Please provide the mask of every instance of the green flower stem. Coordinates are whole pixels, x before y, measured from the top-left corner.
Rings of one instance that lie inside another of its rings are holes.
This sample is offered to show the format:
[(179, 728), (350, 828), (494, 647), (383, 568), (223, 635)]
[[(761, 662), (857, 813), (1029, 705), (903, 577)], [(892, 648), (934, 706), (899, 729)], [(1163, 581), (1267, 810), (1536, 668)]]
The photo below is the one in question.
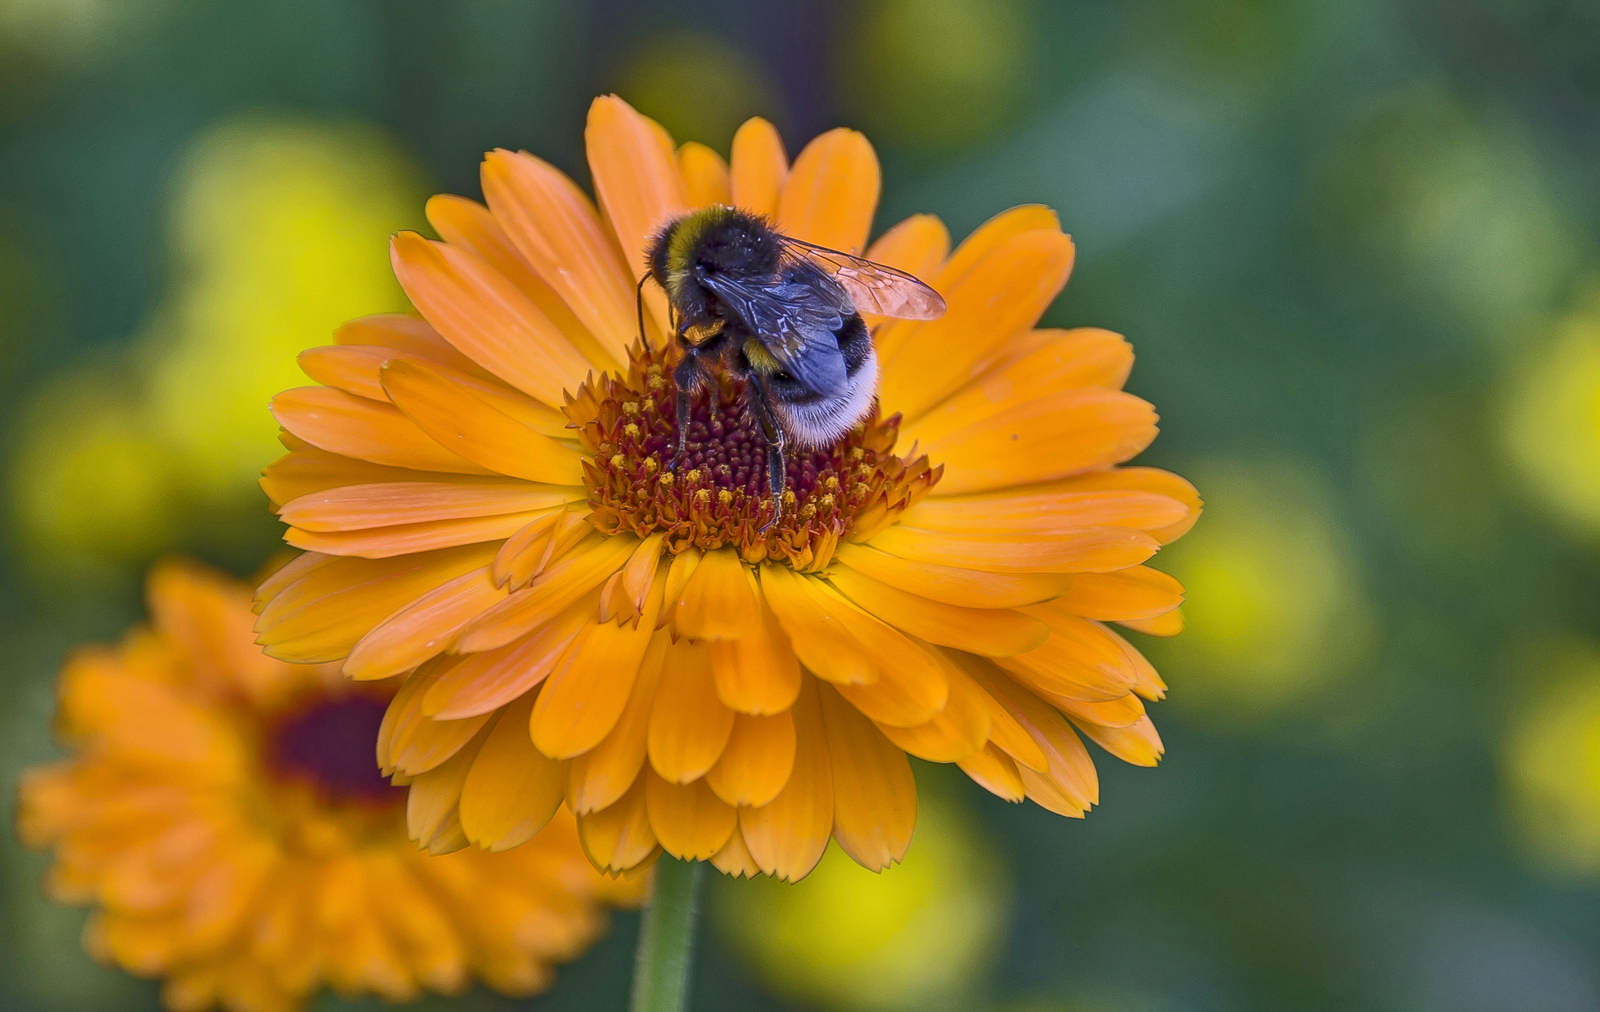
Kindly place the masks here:
[(630, 1012), (682, 1012), (686, 1007), (697, 910), (699, 882), (703, 875), (703, 862), (679, 860), (663, 855), (656, 864), (654, 900), (644, 913), (637, 948)]

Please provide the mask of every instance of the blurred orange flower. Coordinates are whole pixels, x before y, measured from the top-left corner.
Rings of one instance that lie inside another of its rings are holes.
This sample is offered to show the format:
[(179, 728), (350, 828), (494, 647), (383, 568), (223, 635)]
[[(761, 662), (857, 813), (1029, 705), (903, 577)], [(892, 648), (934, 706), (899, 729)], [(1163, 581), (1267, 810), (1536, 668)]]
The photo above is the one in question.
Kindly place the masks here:
[(391, 707), (379, 759), (411, 783), (411, 833), (433, 849), (512, 846), (534, 833), (565, 797), (590, 860), (605, 870), (633, 869), (661, 850), (737, 873), (805, 876), (832, 837), (860, 864), (879, 870), (905, 854), (917, 816), (909, 755), (958, 764), (992, 793), (1078, 817), (1097, 801), (1097, 774), (1076, 730), (1130, 763), (1155, 764), (1162, 747), (1142, 705), (1165, 691), (1155, 671), (1106, 621), (1161, 635), (1178, 631), (1181, 587), (1143, 562), (1193, 524), (1201, 504), (1188, 482), (1153, 468), (1118, 468), (1157, 434), (1152, 406), (1120, 390), (1133, 361), (1126, 341), (1101, 329), (1034, 329), (1071, 270), (1075, 249), (1048, 208), (1020, 206), (987, 222), (952, 253), (946, 228), (932, 216), (909, 217), (866, 248), (865, 256), (923, 277), (946, 297), (949, 312), (934, 322), (870, 320), (882, 366), (881, 409), (834, 448), (793, 456), (783, 522), (768, 533), (758, 527), (766, 491), (753, 431), (730, 384), (696, 396), (689, 468), (663, 469), (675, 432), (667, 308), (659, 290), (645, 286), (649, 354), (637, 343), (634, 290), (649, 235), (695, 206), (726, 202), (770, 217), (785, 234), (850, 252), (865, 247), (879, 192), (879, 163), (864, 136), (841, 128), (814, 139), (790, 165), (775, 129), (757, 118), (738, 130), (730, 164), (702, 144), (682, 145), (614, 96), (594, 102), (585, 133), (599, 207), (554, 167), (527, 153), (492, 152), (482, 166), (486, 206), (451, 195), (433, 198), (427, 215), (445, 242), (401, 232), (392, 243), (394, 271), (421, 315), (358, 319), (300, 360), (317, 385), (284, 392), (273, 403), (290, 452), (267, 469), (263, 484), (303, 555), (261, 586), (258, 631), (269, 654), (296, 661), (339, 661), (355, 680), (410, 674)]
[(552, 962), (574, 958), (604, 929), (601, 900), (637, 900), (640, 884), (602, 878), (584, 861), (570, 816), (558, 819), (528, 845), (506, 855), (471, 851), (443, 858), (426, 856), (406, 839), (401, 811), (406, 795), (381, 779), (371, 756), (392, 687), (374, 684), (353, 688), (330, 667), (294, 666), (265, 657), (251, 641), (248, 591), (220, 575), (178, 562), (154, 570), (147, 588), (153, 627), (134, 630), (120, 647), (84, 650), (69, 661), (60, 679), (59, 729), (73, 756), (26, 772), (21, 781), (17, 826), (26, 844), (55, 850), (47, 888), (58, 900), (97, 906), (85, 934), (88, 949), (138, 975), (165, 976), (164, 1001), (172, 1009), (295, 1009), (318, 986), (405, 1000), (425, 989), (459, 992), (474, 975), (506, 994), (531, 994), (549, 985)]

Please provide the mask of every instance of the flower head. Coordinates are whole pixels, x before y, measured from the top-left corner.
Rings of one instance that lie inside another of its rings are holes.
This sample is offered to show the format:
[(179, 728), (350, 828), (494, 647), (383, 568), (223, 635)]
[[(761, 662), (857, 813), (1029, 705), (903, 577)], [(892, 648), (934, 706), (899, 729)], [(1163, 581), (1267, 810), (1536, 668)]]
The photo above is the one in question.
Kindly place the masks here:
[[(1181, 588), (1143, 562), (1193, 523), (1200, 503), (1189, 483), (1157, 469), (1118, 468), (1156, 435), (1152, 407), (1120, 390), (1133, 358), (1125, 340), (1107, 331), (1034, 329), (1069, 274), (1074, 248), (1049, 209), (1019, 206), (982, 226), (953, 252), (939, 220), (915, 215), (867, 245), (880, 179), (875, 155), (860, 133), (836, 129), (810, 142), (791, 165), (772, 126), (753, 119), (737, 133), (730, 162), (692, 142), (676, 149), (660, 127), (610, 96), (592, 106), (586, 138), (599, 207), (551, 165), (525, 153), (491, 152), (481, 171), (487, 206), (446, 195), (427, 206), (442, 243), (403, 232), (393, 242), (394, 270), (422, 316), (356, 320), (301, 362), (319, 385), (285, 392), (273, 403), (290, 452), (266, 470), (264, 486), (304, 554), (261, 587), (259, 632), (269, 654), (299, 661), (338, 661), (355, 680), (408, 675), (390, 710), (379, 759), (411, 784), (412, 833), (431, 847), (515, 845), (566, 799), (590, 859), (608, 871), (637, 867), (658, 852), (713, 860), (723, 871), (802, 877), (833, 838), (861, 864), (878, 870), (903, 856), (916, 823), (916, 794), (907, 755), (956, 764), (993, 793), (1078, 817), (1097, 801), (1096, 773), (1079, 733), (1132, 763), (1154, 764), (1161, 747), (1142, 705), (1165, 691), (1154, 670), (1107, 622), (1163, 635), (1178, 631)], [(667, 466), (677, 438), (667, 308), (658, 289), (644, 286), (647, 346), (638, 341), (633, 295), (649, 236), (677, 215), (716, 202), (765, 215), (786, 235), (888, 264), (929, 282), (949, 303), (944, 317), (928, 322), (869, 319), (882, 370), (879, 408), (835, 446), (789, 454), (783, 520), (772, 527), (762, 439), (733, 380), (707, 384), (692, 399), (687, 458)]]
[(474, 975), (507, 994), (528, 994), (547, 986), (553, 962), (577, 956), (604, 926), (599, 901), (634, 899), (639, 885), (598, 876), (583, 858), (570, 817), (558, 818), (528, 846), (501, 855), (475, 851), (429, 858), (405, 838), (405, 793), (380, 777), (371, 756), (393, 688), (374, 683), (352, 687), (333, 668), (290, 665), (265, 657), (251, 641), (248, 591), (215, 574), (184, 563), (154, 570), (148, 585), (153, 627), (132, 632), (120, 647), (85, 650), (69, 661), (61, 677), (59, 723), (71, 757), (27, 772), (21, 782), (17, 825), (25, 842), (55, 851), (47, 888), (62, 901), (96, 905), (85, 939), (90, 950), (137, 974), (165, 977), (164, 998), (170, 1008), (293, 1009), (318, 986), (403, 1000), (425, 989), (458, 992)]

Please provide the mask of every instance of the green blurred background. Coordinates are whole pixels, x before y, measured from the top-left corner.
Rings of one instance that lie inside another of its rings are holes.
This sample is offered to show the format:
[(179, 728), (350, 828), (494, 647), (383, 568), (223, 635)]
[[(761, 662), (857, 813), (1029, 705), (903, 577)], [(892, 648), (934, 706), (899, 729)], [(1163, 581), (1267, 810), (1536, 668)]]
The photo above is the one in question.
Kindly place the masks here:
[[(927, 814), (906, 866), (876, 878), (833, 857), (799, 888), (717, 881), (695, 984), (695, 1009), (975, 1009), (1008, 1012), (1324, 1009), (1574, 1012), (1600, 1007), (1600, 101), (1600, 4), (1546, 0), (877, 0), (516, 2), (512, 0), (0, 0), (0, 687), (0, 778), (48, 756), (54, 669), (71, 644), (116, 638), (139, 614), (139, 574), (160, 553), (186, 551), (247, 576), (275, 550), (277, 534), (252, 478), (275, 450), (266, 397), (299, 382), (292, 358), (346, 317), (403, 306), (384, 253), (392, 229), (418, 226), (428, 192), (477, 193), (477, 159), (490, 146), (527, 147), (586, 180), (580, 133), (589, 98), (614, 89), (676, 133), (725, 149), (736, 123), (757, 112), (776, 121), (792, 149), (837, 123), (867, 130), (886, 166), (880, 228), (915, 210), (939, 213), (959, 235), (1011, 203), (1051, 203), (1080, 246), (1077, 273), (1046, 321), (1125, 332), (1140, 354), (1130, 387), (1162, 410), (1164, 434), (1145, 459), (1193, 477), (1209, 502), (1200, 528), (1161, 559), (1192, 591), (1187, 634), (1150, 647), (1173, 691), (1153, 712), (1169, 748), (1159, 770), (1132, 770), (1102, 755), (1103, 806), (1082, 823), (999, 802), (945, 768), (919, 766)], [(81, 918), (38, 897), (43, 859), (0, 843), (0, 1003), (14, 1009), (154, 1009), (155, 988), (89, 962), (76, 944)], [(627, 916), (532, 1009), (621, 1008), (637, 917)], [(482, 992), (427, 1008), (524, 1008)]]

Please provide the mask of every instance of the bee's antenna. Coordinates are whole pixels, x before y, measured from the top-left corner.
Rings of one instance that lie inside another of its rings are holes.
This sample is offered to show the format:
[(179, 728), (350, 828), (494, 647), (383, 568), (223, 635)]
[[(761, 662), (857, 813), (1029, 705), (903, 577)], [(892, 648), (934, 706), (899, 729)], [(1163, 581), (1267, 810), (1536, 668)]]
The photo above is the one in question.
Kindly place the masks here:
[(651, 347), (645, 332), (643, 303), (642, 298), (642, 289), (652, 275), (647, 271), (641, 278), (636, 288), (636, 306), (640, 340), (647, 353), (652, 351)]

